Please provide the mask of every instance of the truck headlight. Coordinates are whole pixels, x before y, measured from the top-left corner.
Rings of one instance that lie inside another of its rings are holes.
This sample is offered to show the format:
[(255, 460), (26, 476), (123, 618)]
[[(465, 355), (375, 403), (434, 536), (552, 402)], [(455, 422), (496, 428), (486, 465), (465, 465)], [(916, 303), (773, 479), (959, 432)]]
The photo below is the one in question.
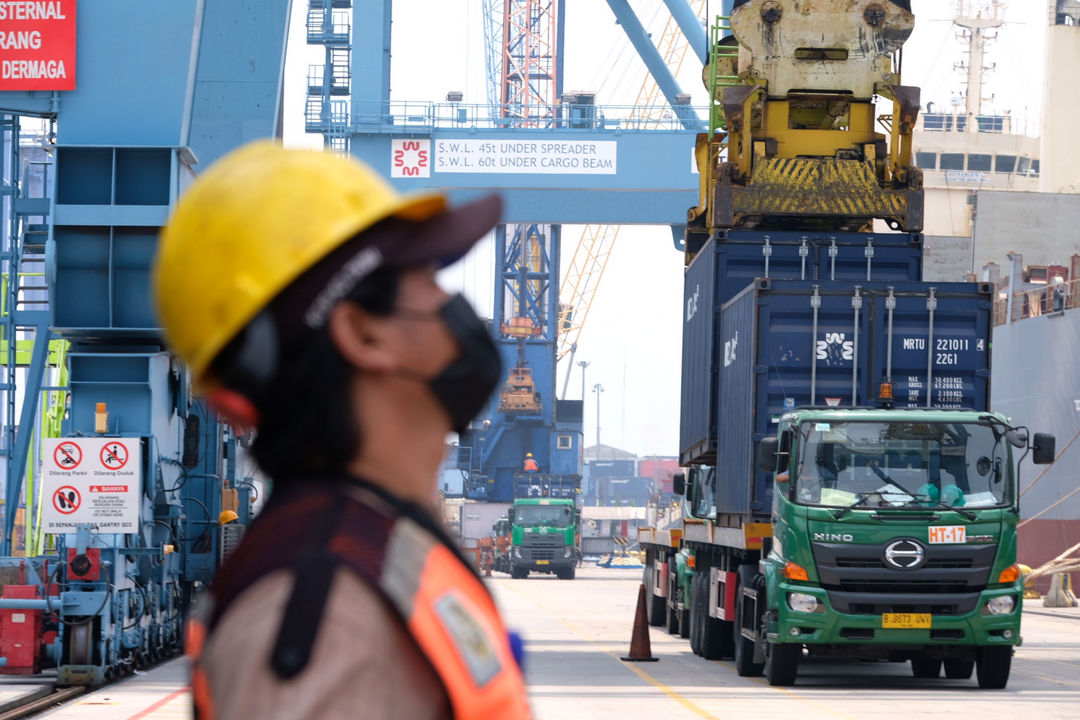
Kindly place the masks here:
[(515, 559), (522, 559), (522, 552), (520, 547), (516, 546), (512, 549), (512, 554)]
[(803, 593), (789, 592), (787, 598), (787, 602), (790, 609), (796, 612), (808, 613), (823, 612), (823, 608), (818, 598), (812, 595)]
[(570, 558), (572, 555), (572, 550), (569, 546), (564, 549), (564, 558)]
[(1003, 615), (1012, 612), (1016, 604), (1014, 595), (1005, 595), (990, 599), (986, 604), (984, 610), (984, 614), (995, 615)]

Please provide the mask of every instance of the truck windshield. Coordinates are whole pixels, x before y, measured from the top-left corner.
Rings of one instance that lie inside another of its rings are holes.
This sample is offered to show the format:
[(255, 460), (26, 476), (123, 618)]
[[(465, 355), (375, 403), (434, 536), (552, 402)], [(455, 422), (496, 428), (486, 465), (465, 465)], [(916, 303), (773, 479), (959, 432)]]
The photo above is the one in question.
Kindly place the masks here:
[(523, 505), (516, 508), (514, 521), (517, 525), (525, 527), (537, 527), (541, 526), (554, 527), (567, 527), (571, 525), (572, 517), (571, 509), (566, 506)]
[(800, 443), (794, 470), (793, 497), (800, 504), (831, 507), (859, 506), (876, 508), (951, 507), (972, 509), (1007, 506), (1012, 503), (1013, 493), (1009, 446), (1002, 431), (989, 424), (924, 422), (833, 422), (807, 421), (799, 426)]

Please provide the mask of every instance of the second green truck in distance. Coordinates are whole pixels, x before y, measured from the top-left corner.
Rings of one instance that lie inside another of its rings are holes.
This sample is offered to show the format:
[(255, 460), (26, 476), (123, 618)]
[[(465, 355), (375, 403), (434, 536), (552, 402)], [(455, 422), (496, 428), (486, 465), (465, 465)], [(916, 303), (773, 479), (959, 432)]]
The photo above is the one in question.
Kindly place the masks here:
[(508, 560), (508, 570), (513, 578), (525, 578), (532, 572), (554, 574), (560, 579), (574, 579), (579, 558), (579, 512), (572, 498), (520, 498), (515, 500), (508, 514), (511, 538)]

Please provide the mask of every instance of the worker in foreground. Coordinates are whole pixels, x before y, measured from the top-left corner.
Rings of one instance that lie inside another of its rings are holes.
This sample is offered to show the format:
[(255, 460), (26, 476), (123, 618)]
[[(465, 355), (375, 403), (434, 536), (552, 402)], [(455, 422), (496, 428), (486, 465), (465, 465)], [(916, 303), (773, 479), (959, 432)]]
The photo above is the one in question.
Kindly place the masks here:
[(493, 599), (431, 512), (447, 433), (463, 430), (485, 403), (501, 378), (499, 356), (485, 325), (461, 296), (450, 296), (436, 284), (435, 271), (463, 256), (499, 219), (502, 204), (493, 196), (450, 210), (441, 194), (400, 196), (367, 166), (325, 153), (284, 149), (261, 141), (236, 150), (209, 168), (180, 199), (162, 235), (154, 270), (154, 293), (162, 328), (172, 350), (187, 363), (211, 406), (235, 426), (257, 430), (253, 455), (273, 485), (271, 499), (213, 581), (209, 599), (189, 622), (187, 646), (193, 662), (192, 690), (198, 718), (220, 720), (260, 718), (528, 718), (529, 712), (522, 674)]

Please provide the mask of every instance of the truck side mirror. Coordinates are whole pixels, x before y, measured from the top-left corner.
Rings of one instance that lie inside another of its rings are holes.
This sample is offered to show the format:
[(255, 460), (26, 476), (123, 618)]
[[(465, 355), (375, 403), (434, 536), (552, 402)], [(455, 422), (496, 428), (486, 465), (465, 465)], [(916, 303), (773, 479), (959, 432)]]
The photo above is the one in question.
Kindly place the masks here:
[(674, 494), (681, 496), (685, 495), (686, 483), (684, 473), (675, 473), (673, 476), (673, 490)]
[(508, 511), (508, 519), (511, 524), (513, 524), (515, 519), (515, 511), (512, 507)]
[(1032, 462), (1036, 464), (1049, 464), (1054, 462), (1056, 451), (1056, 439), (1054, 435), (1043, 433), (1035, 433), (1032, 447), (1033, 451)]
[(684, 476), (684, 496), (692, 502), (696, 491), (696, 486), (700, 481), (701, 470), (696, 468), (690, 468)]
[(778, 438), (774, 437), (767, 437), (760, 441), (758, 453), (758, 464), (760, 469), (767, 472), (775, 472), (777, 465), (777, 455), (779, 444)]

